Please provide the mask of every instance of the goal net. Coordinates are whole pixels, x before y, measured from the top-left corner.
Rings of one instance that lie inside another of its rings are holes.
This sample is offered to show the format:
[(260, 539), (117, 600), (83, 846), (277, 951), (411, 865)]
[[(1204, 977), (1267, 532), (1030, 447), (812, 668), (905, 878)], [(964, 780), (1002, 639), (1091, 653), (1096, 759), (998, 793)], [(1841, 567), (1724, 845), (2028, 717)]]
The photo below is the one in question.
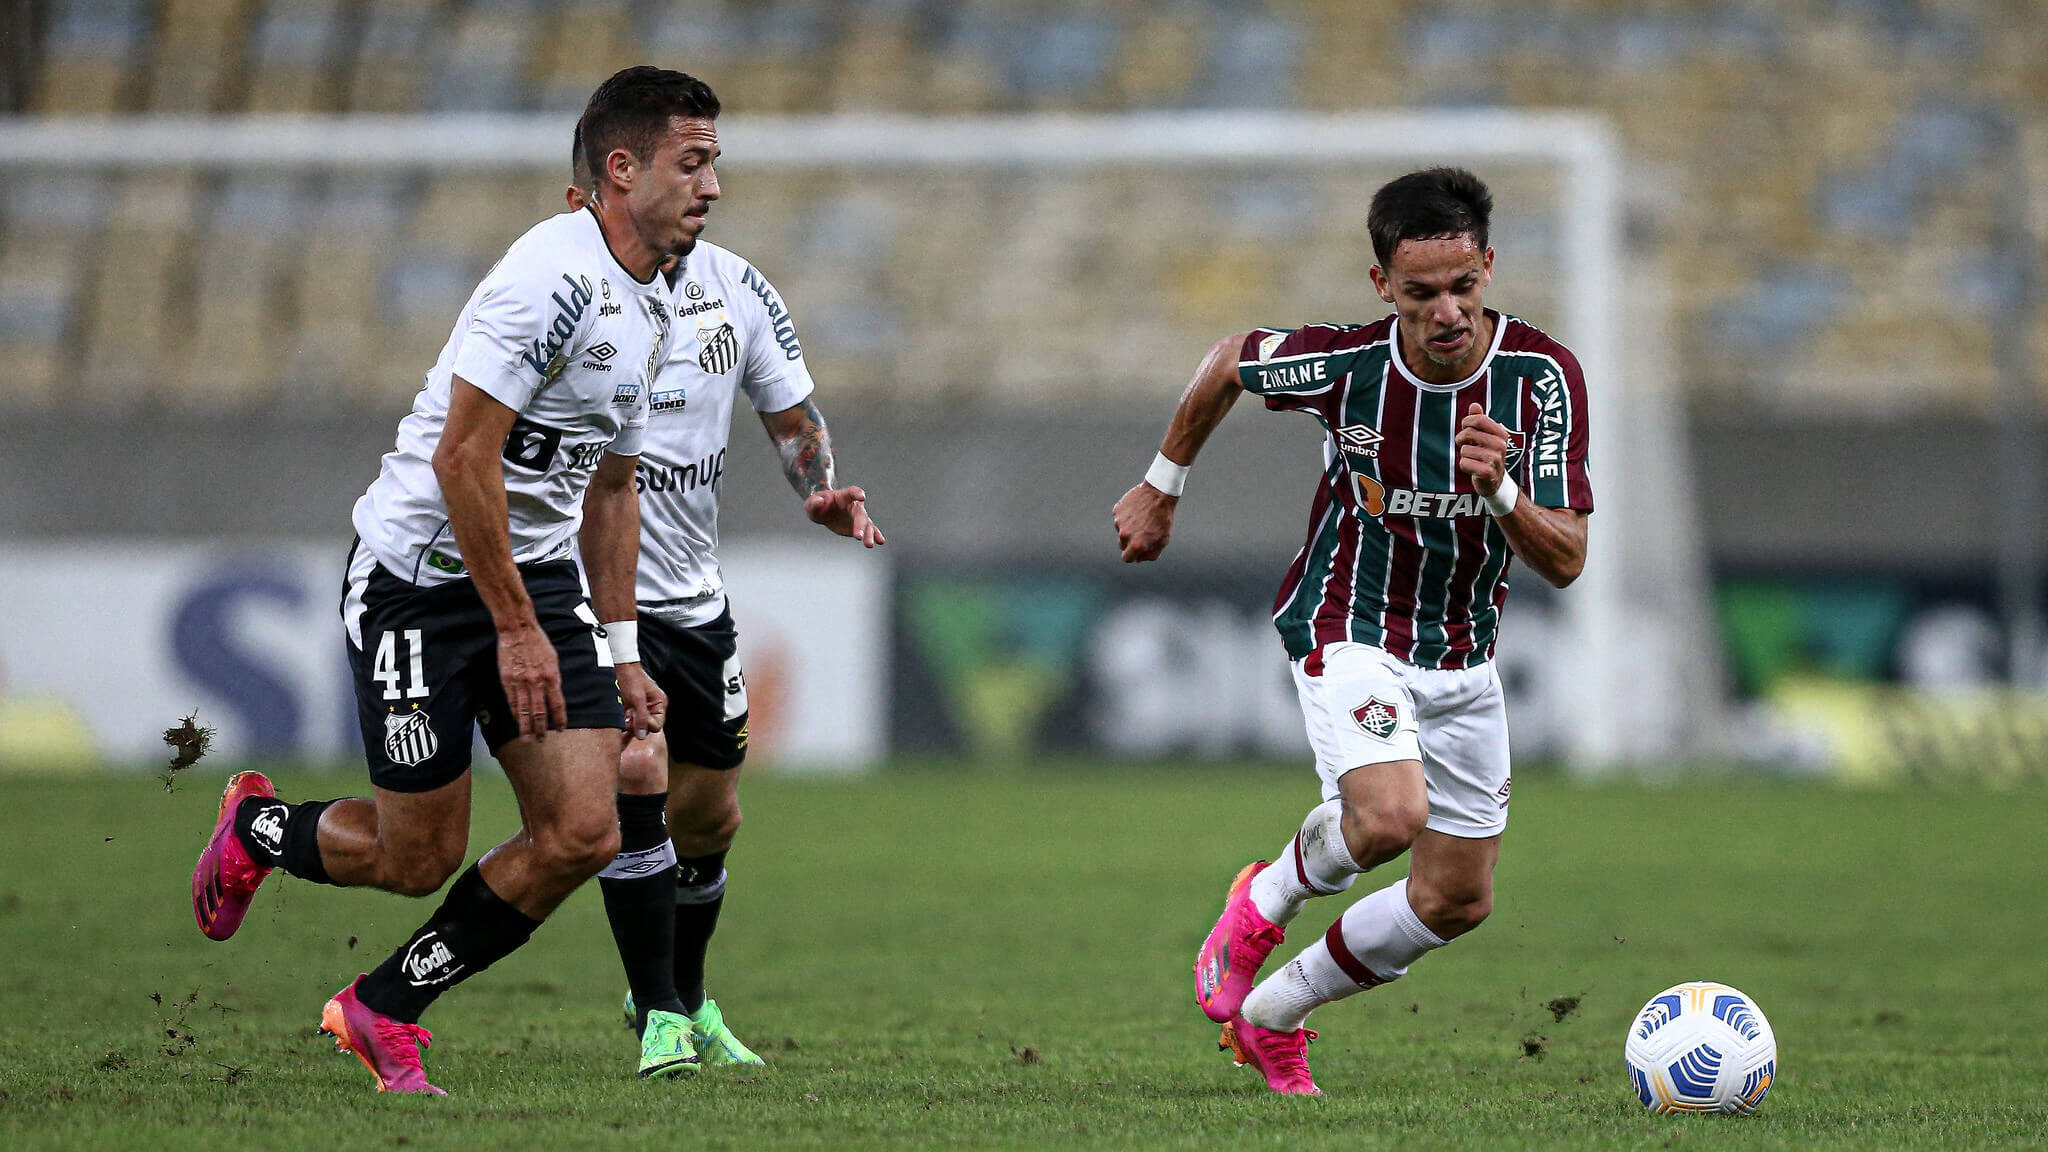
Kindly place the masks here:
[[(1592, 556), (1579, 583), (1556, 597), (1525, 572), (1501, 652), (1519, 742), (1589, 770), (1693, 748), (1716, 691), (1678, 410), (1662, 359), (1657, 283), (1622, 260), (1616, 137), (1598, 118), (1508, 111), (1435, 114), (1186, 114), (928, 119), (880, 117), (723, 117), (725, 201), (711, 238), (760, 265), (799, 309), (806, 352), (841, 404), (868, 412), (1157, 413), (1217, 335), (1262, 324), (1371, 320), (1386, 311), (1371, 288), (1363, 206), (1378, 183), (1424, 163), (1457, 163), (1477, 169), (1495, 189), (1497, 274), (1487, 300), (1548, 330), (1578, 352), (1589, 382), (1596, 495)], [(391, 412), (403, 407), (471, 288), (514, 236), (562, 204), (572, 122), (564, 117), (383, 118), (379, 117), (21, 121), (0, 128), (0, 178), (9, 192), (0, 257), (0, 309), (10, 309), (11, 402), (116, 407), (148, 402), (211, 411)], [(1106, 446), (1068, 443), (1067, 456), (1102, 455)], [(1117, 447), (1141, 464), (1151, 445)]]

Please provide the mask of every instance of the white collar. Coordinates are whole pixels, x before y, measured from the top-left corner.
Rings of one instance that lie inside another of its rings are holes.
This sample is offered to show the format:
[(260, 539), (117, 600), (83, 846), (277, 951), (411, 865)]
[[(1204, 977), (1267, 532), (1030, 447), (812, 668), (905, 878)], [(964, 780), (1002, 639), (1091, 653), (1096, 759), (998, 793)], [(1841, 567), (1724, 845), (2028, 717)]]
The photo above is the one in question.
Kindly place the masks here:
[(1421, 379), (1408, 368), (1401, 354), (1398, 315), (1394, 321), (1390, 335), (1391, 359), (1396, 370), (1407, 382), (1428, 392), (1455, 393), (1479, 380), (1489, 369), (1491, 360), (1499, 350), (1509, 318), (1505, 314), (1489, 311), (1493, 318), (1495, 330), (1491, 343), (1483, 360), (1467, 378), (1454, 383), (1436, 383)]

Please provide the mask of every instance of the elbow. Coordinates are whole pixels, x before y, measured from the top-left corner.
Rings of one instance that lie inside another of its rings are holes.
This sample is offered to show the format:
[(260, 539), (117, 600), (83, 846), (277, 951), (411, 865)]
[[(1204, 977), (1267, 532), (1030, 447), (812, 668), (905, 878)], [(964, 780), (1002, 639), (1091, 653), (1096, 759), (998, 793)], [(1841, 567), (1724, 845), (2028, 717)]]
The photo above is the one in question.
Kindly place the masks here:
[(436, 446), (430, 462), (437, 481), (445, 493), (453, 480), (463, 472), (465, 460), (464, 446), (462, 442), (445, 438)]
[(1584, 555), (1578, 555), (1563, 559), (1543, 575), (1556, 588), (1563, 589), (1575, 582), (1584, 570)]

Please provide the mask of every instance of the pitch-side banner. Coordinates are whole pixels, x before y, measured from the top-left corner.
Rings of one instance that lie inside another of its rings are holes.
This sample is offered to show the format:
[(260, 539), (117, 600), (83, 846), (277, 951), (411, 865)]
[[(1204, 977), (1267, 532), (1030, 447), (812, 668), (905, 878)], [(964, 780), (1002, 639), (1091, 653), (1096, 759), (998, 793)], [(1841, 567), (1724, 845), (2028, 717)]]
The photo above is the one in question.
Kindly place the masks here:
[[(10, 542), (0, 553), (0, 768), (34, 768), (96, 761), (147, 766), (164, 760), (163, 730), (191, 712), (217, 731), (216, 752), (224, 760), (354, 761), (361, 754), (338, 608), (346, 542), (205, 543), (189, 545), (116, 542), (48, 544)], [(888, 573), (883, 556), (835, 541), (729, 546), (723, 558), (748, 681), (753, 760), (804, 769), (849, 770), (869, 767), (886, 749)]]
[[(1135, 759), (1253, 757), (1306, 760), (1309, 751), (1290, 673), (1269, 609), (1279, 571), (1182, 564), (1178, 566), (1084, 566), (995, 571), (903, 570), (896, 584), (894, 743), (898, 751), (949, 753), (1010, 762), (1045, 753), (1104, 754)], [(1515, 589), (1496, 657), (1508, 691), (1511, 734), (1517, 759), (1561, 756), (1571, 720), (1568, 685), (1553, 669), (1562, 628), (1555, 599)]]

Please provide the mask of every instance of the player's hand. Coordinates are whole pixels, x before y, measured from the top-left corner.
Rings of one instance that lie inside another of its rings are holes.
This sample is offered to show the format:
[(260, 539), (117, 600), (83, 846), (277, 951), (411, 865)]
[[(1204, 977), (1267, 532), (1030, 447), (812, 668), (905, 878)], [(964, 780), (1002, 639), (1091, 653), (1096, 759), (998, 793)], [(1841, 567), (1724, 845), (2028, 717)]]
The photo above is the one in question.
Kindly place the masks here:
[(1128, 563), (1156, 560), (1168, 544), (1178, 498), (1168, 495), (1142, 481), (1125, 494), (1111, 510), (1123, 561)]
[(540, 739), (549, 731), (566, 729), (567, 719), (557, 655), (546, 633), (533, 622), (511, 629), (498, 631), (497, 645), (501, 682), (521, 740)]
[(1486, 415), (1482, 405), (1472, 403), (1462, 421), (1453, 442), (1458, 450), (1458, 470), (1471, 477), (1476, 491), (1483, 496), (1491, 496), (1498, 490), (1505, 476), (1506, 454), (1509, 444), (1508, 429)]
[(854, 485), (838, 489), (820, 489), (805, 499), (804, 508), (807, 518), (838, 534), (858, 540), (868, 549), (886, 543), (882, 533), (866, 513), (864, 490)]
[(668, 701), (664, 692), (645, 672), (641, 662), (619, 664), (616, 669), (621, 701), (624, 706), (626, 723), (622, 744), (662, 730)]

